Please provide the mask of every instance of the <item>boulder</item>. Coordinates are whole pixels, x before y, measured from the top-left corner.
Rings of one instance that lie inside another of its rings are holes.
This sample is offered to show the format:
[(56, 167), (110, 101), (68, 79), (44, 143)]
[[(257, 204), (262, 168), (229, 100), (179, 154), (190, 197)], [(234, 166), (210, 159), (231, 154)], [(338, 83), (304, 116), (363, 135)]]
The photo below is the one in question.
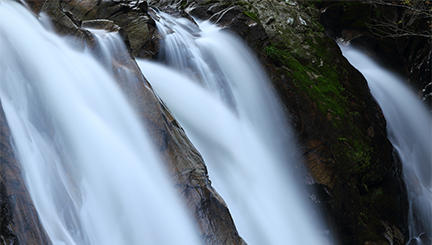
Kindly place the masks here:
[(72, 1), (62, 2), (62, 9), (71, 13), (78, 19), (85, 21), (99, 19), (105, 19), (113, 21), (115, 25), (120, 26), (120, 33), (134, 57), (145, 58), (152, 58), (157, 56), (159, 49), (159, 37), (157, 34), (155, 23), (149, 16), (147, 11), (148, 9), (146, 1), (141, 0), (137, 1), (109, 1), (87, 0), (70, 0)]

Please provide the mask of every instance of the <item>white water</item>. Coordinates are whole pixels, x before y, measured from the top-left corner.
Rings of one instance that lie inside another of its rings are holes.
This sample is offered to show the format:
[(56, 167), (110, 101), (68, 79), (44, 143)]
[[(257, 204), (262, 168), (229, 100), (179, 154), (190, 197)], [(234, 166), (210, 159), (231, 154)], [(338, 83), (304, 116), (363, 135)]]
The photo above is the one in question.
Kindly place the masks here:
[(427, 242), (421, 243), (419, 236), (432, 237), (432, 116), (420, 99), (404, 84), (402, 80), (390, 72), (385, 70), (377, 64), (370, 58), (361, 52), (350, 47), (340, 45), (344, 55), (354, 67), (356, 67), (366, 78), (371, 91), (373, 95), (381, 107), (387, 122), (389, 139), (397, 150), (402, 161), (405, 181), (407, 187), (410, 206), (409, 220), (410, 238), (418, 240), (420, 244), (428, 244)]
[(46, 31), (32, 14), (15, 2), (0, 0), (0, 98), (12, 135), (19, 161), (22, 167), (25, 180), (43, 226), (54, 244), (114, 244), (199, 244), (198, 239), (193, 226), (173, 188), (171, 183), (143, 128), (110, 74), (88, 54), (76, 52), (67, 45), (64, 40)]
[(163, 35), (162, 53), (169, 66), (162, 65), (147, 61), (138, 61), (140, 68), (153, 87), (184, 128), (187, 134), (202, 155), (208, 168), (213, 185), (226, 201), (240, 235), (248, 244), (324, 244), (323, 234), (319, 234), (320, 222), (315, 216), (304, 195), (305, 191), (300, 188), (293, 176), (303, 172), (294, 170), (295, 166), (301, 165), (301, 160), (296, 151), (296, 146), (281, 109), (265, 74), (255, 58), (242, 42), (232, 35), (207, 22), (200, 22), (198, 26), (186, 19), (174, 18), (161, 12), (157, 24), (159, 30)]

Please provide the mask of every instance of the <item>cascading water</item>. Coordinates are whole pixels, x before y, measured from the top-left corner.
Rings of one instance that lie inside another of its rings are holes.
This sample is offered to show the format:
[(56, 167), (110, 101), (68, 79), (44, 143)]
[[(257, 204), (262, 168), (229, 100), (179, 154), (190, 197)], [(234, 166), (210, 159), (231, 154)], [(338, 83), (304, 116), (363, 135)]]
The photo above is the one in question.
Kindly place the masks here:
[(184, 18), (176, 18), (164, 13), (155, 13), (159, 30), (163, 37), (161, 53), (168, 66), (142, 60), (138, 61), (139, 66), (157, 93), (177, 118), (191, 140), (203, 156), (209, 171), (209, 175), (216, 189), (226, 201), (241, 236), (250, 244), (325, 244), (324, 234), (319, 234), (319, 220), (313, 215), (293, 176), (294, 165), (302, 161), (295, 150), (296, 146), (281, 109), (265, 75), (255, 58), (242, 42), (232, 35), (223, 31), (218, 27), (208, 22), (200, 22), (196, 24)]
[(372, 94), (378, 102), (381, 107), (387, 122), (388, 134), (390, 140), (398, 152), (403, 164), (404, 178), (406, 183), (410, 205), (409, 218), (410, 239), (417, 242), (416, 244), (430, 244), (432, 237), (432, 116), (418, 97), (396, 76), (382, 68), (370, 58), (358, 50), (340, 44), (344, 56), (348, 59), (350, 63), (360, 71), (366, 78)]
[(12, 134), (17, 157), (22, 166), (25, 181), (43, 226), (54, 244), (200, 244), (195, 229), (174, 190), (170, 181), (143, 128), (110, 74), (88, 54), (75, 51), (60, 38), (46, 31), (32, 14), (15, 2), (0, 0), (0, 99)]

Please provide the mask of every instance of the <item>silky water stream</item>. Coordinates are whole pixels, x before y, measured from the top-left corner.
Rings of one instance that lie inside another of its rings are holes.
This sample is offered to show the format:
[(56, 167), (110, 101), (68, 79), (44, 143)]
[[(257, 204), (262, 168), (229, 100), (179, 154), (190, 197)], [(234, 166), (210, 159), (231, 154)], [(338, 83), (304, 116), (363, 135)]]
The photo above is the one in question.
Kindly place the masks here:
[(295, 169), (301, 162), (293, 135), (277, 98), (264, 71), (252, 53), (243, 42), (234, 35), (207, 21), (193, 21), (183, 18), (178, 18), (159, 12), (156, 15), (158, 31), (162, 34), (161, 57), (162, 64), (144, 60), (138, 60), (140, 68), (155, 90), (184, 128), (188, 136), (204, 158), (213, 185), (226, 201), (240, 235), (249, 244), (326, 244), (325, 235), (318, 216), (314, 213), (305, 193), (295, 176), (303, 173)]
[(397, 151), (401, 159), (403, 167), (404, 177), (408, 193), (409, 205), (409, 213), (408, 217), (410, 238), (414, 244), (424, 245), (428, 245), (432, 243), (432, 116), (419, 97), (405, 84), (401, 78), (383, 68), (371, 58), (361, 51), (346, 45), (340, 44), (341, 50), (350, 63), (364, 75), (367, 81), (372, 94), (380, 106), (387, 121), (387, 125), (388, 137)]
[(112, 74), (88, 53), (76, 50), (62, 38), (46, 30), (28, 10), (13, 1), (0, 1), (0, 99), (10, 128), (17, 157), (23, 171), (24, 179), (43, 226), (53, 244), (114, 244), (201, 244), (195, 228), (174, 188), (172, 183), (143, 126), (116, 84)]

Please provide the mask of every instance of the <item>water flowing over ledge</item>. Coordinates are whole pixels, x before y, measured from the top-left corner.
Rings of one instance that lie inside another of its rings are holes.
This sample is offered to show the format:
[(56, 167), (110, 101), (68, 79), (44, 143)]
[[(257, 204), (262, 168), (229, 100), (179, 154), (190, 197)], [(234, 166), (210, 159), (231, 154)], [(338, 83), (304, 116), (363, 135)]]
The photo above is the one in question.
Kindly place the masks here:
[(164, 13), (159, 13), (157, 24), (159, 31), (163, 35), (161, 51), (164, 60), (168, 66), (142, 60), (137, 61), (144, 74), (158, 94), (171, 110), (203, 157), (209, 170), (209, 175), (216, 189), (225, 199), (241, 236), (250, 244), (325, 244), (324, 234), (320, 234), (320, 222), (311, 210), (294, 175), (302, 173), (293, 168), (301, 159), (298, 155), (295, 142), (274, 93), (266, 76), (256, 59), (239, 39), (208, 22), (195, 21), (199, 24), (184, 18), (175, 18)]
[(11, 2), (0, 2), (0, 52), (2, 56), (0, 63), (1, 76), (0, 97), (16, 148), (17, 155), (22, 167), (26, 183), (43, 225), (54, 244), (141, 244), (145, 242), (152, 244), (200, 244), (195, 228), (185, 211), (159, 158), (142, 126), (112, 77), (90, 54), (77, 52), (67, 45), (64, 40), (46, 31), (30, 13), (18, 4)]
[[(18, 239), (20, 244), (49, 244), (31, 202), (23, 187), (26, 170), (32, 166), (31, 176), (49, 176), (33, 180), (32, 193), (38, 191), (37, 204), (50, 236), (56, 236), (55, 243), (98, 243), (132, 244), (137, 242), (155, 244), (244, 244), (234, 224), (239, 226), (240, 235), (250, 244), (322, 244), (330, 237), (315, 213), (322, 208), (331, 231), (344, 244), (405, 244), (408, 239), (408, 205), (400, 163), (387, 136), (384, 116), (370, 93), (365, 79), (343, 56), (335, 42), (326, 36), (318, 20), (320, 14), (316, 5), (301, 1), (256, 0), (234, 1), (69, 0), (29, 1), (28, 5), (46, 27), (57, 34), (42, 33), (32, 38), (37, 25), (30, 32), (14, 19), (13, 10), (1, 17), (0, 33), (0, 54), (7, 59), (0, 61), (0, 96), (8, 121), (0, 111), (0, 241), (10, 244)], [(270, 80), (241, 41), (226, 33), (226, 29), (236, 32), (252, 47), (270, 75)], [(165, 65), (144, 61), (141, 65), (155, 85), (153, 89), (143, 76), (134, 58), (156, 59), (157, 53)], [(24, 164), (19, 153), (29, 148), (43, 159), (31, 158), (37, 165)], [(283, 114), (289, 112), (300, 144), (296, 143)], [(171, 204), (175, 216), (165, 212), (161, 215), (155, 202), (163, 211)], [(296, 185), (297, 179), (307, 182), (309, 192)], [(220, 27), (194, 19), (191, 15), (216, 22)], [(152, 8), (159, 8), (181, 18), (153, 12)], [(192, 225), (183, 208), (184, 203), (195, 219)], [(224, 191), (225, 203), (212, 186), (209, 175), (216, 188)], [(424, 234), (412, 232), (417, 240), (427, 241)], [(427, 180), (427, 171), (412, 179)], [(281, 105), (268, 83), (273, 84), (280, 98)], [(10, 143), (11, 128), (14, 138), (15, 155)], [(173, 184), (183, 200), (179, 201), (172, 188)], [(308, 168), (309, 175), (292, 168)], [(157, 200), (143, 195), (156, 192)], [(228, 209), (235, 211), (234, 222)], [(142, 184), (157, 190), (141, 188)], [(128, 190), (138, 190), (132, 196)], [(40, 42), (40, 35), (48, 42)], [(157, 89), (161, 98), (154, 94)]]

